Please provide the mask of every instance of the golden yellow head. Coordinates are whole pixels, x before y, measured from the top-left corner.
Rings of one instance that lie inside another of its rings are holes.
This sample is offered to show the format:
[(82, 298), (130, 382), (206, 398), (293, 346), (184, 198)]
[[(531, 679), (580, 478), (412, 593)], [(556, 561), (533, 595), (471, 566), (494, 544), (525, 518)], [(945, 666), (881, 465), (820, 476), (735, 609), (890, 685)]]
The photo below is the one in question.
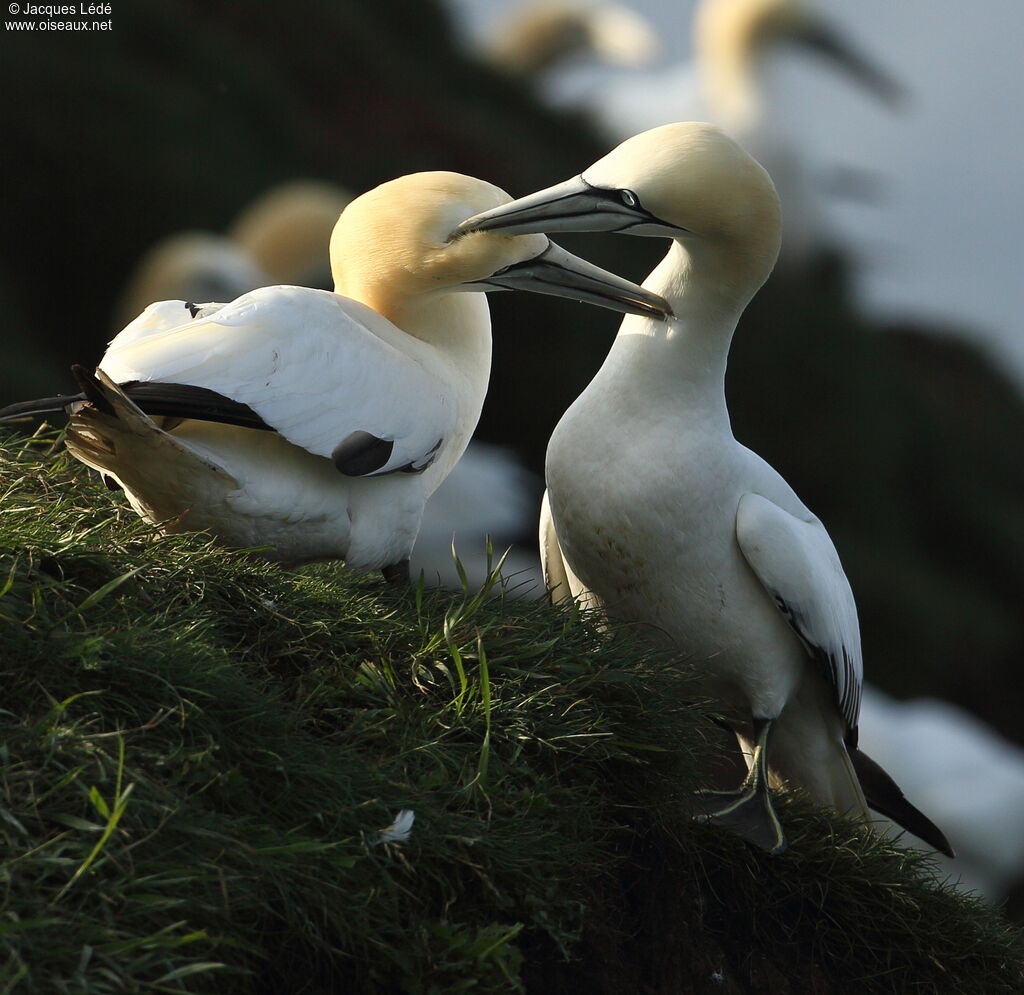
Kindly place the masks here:
[(511, 197), (490, 183), (452, 172), (436, 171), (406, 175), (378, 186), (352, 201), (340, 215), (331, 237), (330, 252), (336, 292), (362, 301), (390, 318), (405, 300), (416, 295), (453, 289), (490, 276), (502, 268), (539, 255), (548, 245), (545, 235), (520, 237), (498, 233), (484, 233), (449, 241), (453, 229), (468, 216), (508, 202)]

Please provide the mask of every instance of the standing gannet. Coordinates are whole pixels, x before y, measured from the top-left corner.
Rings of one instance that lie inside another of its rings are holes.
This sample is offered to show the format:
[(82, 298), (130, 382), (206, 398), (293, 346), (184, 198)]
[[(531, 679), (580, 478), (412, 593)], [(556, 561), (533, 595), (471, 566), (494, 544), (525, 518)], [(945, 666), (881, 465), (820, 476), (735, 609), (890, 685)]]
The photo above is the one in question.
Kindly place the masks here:
[(900, 88), (805, 0), (703, 0), (695, 6), (692, 30), (693, 59), (643, 73), (619, 74), (583, 101), (613, 138), (620, 140), (655, 126), (685, 119), (713, 121), (752, 153), (771, 175), (783, 205), (785, 228), (783, 251), (785, 262), (799, 263), (821, 245), (824, 225), (818, 179), (808, 162), (807, 135), (794, 134), (791, 108), (770, 85), (769, 68), (787, 51), (811, 52), (875, 97), (891, 105), (900, 95)]
[(712, 124), (677, 122), (631, 138), (572, 180), (470, 218), (457, 232), (613, 231), (672, 238), (672, 247), (644, 285), (665, 298), (675, 314), (666, 322), (627, 317), (600, 371), (559, 422), (549, 443), (546, 463), (547, 503), (541, 540), (549, 586), (622, 619), (633, 620), (692, 660), (750, 756), (749, 775), (736, 793), (703, 793), (698, 810), (773, 852), (786, 846), (768, 791), (768, 776), (804, 788), (817, 803), (866, 819), (869, 804), (946, 853), (950, 847), (939, 830), (909, 803), (888, 776), (856, 748), (862, 674), (860, 635), (854, 599), (835, 549), (824, 527), (775, 470), (732, 436), (723, 383), (731, 337), (745, 306), (768, 277), (779, 251), (781, 219), (778, 197), (764, 168)]
[(337, 557), (357, 571), (383, 568), (388, 575), (404, 575), (426, 501), (460, 457), (478, 420), (487, 386), (491, 347), (489, 314), (484, 291), (518, 287), (656, 316), (667, 312), (662, 299), (564, 252), (542, 235), (511, 237), (500, 233), (448, 241), (455, 224), (472, 213), (504, 203), (509, 196), (489, 183), (452, 173), (431, 171), (395, 179), (354, 200), (339, 217), (330, 242), (336, 292), (286, 286), (261, 288), (223, 306), (167, 301), (153, 305), (112, 341), (94, 378), (79, 368), (84, 395), (25, 403), (0, 411), (0, 418), (72, 406), (67, 446), (75, 456), (120, 484), (136, 512), (165, 531), (206, 530), (226, 545), (242, 548), (262, 547), (266, 557), (289, 564)]

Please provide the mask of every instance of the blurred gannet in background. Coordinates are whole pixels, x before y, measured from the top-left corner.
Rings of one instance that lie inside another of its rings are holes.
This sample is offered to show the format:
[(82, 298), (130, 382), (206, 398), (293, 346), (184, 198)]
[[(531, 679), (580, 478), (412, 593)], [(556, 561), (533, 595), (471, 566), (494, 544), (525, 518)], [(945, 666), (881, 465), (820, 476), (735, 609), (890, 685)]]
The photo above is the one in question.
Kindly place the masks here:
[[(1024, 881), (1024, 750), (1000, 736), (975, 716), (948, 702), (931, 699), (896, 701), (874, 688), (865, 685), (861, 725), (861, 742), (946, 829), (957, 854), (955, 865), (940, 858), (940, 864), (965, 890), (978, 891), (991, 902), (1003, 901), (1012, 887)], [(927, 742), (927, 751), (918, 747)]]
[(770, 172), (783, 206), (784, 224), (783, 259), (797, 264), (820, 245), (823, 225), (817, 179), (809, 174), (806, 151), (791, 131), (779, 100), (771, 98), (768, 76), (769, 62), (787, 46), (816, 53), (880, 99), (892, 104), (901, 93), (896, 84), (862, 55), (805, 0), (702, 0), (695, 9), (693, 31), (694, 60), (643, 73), (621, 73), (587, 95), (570, 98), (590, 111), (612, 137), (619, 140), (659, 125), (682, 120), (711, 120), (738, 141)]
[(0, 419), (71, 407), (67, 445), (74, 455), (121, 485), (136, 512), (165, 531), (204, 530), (235, 548), (264, 547), (267, 558), (292, 564), (336, 557), (358, 572), (379, 568), (389, 577), (404, 577), (426, 500), (460, 458), (479, 417), (488, 381), (491, 347), (489, 311), (483, 291), (518, 287), (656, 316), (667, 313), (662, 299), (564, 252), (541, 234), (520, 238), (500, 234), (448, 241), (456, 224), (468, 215), (508, 201), (507, 194), (487, 183), (450, 172), (417, 173), (385, 183), (352, 202), (339, 217), (330, 242), (336, 292), (285, 286), (261, 288), (225, 305), (167, 301), (153, 305), (111, 342), (94, 377), (77, 367), (84, 395), (24, 403), (0, 411)]
[(459, 589), (462, 583), (452, 555), (453, 541), (471, 590), (479, 588), (488, 578), (487, 540), (491, 539), (493, 551), (492, 566), (509, 550), (502, 567), (503, 591), (516, 596), (536, 597), (541, 593), (543, 580), (536, 551), (524, 549), (517, 544), (531, 533), (535, 535), (537, 495), (542, 491), (539, 481), (504, 447), (473, 440), (462, 458), (428, 501), (417, 540), (411, 556), (411, 574), (416, 577), (422, 570), (427, 584), (438, 583), (445, 587)]
[(329, 290), (333, 285), (328, 247), (334, 226), (342, 210), (353, 198), (352, 194), (332, 184), (317, 180), (294, 180), (273, 187), (248, 205), (229, 228), (228, 236), (269, 278), (268, 283), (304, 286)]
[(866, 820), (869, 804), (946, 853), (952, 853), (942, 833), (909, 802), (887, 774), (856, 748), (863, 666), (856, 606), (838, 556), (824, 527), (773, 468), (733, 438), (723, 382), (731, 337), (744, 308), (770, 274), (779, 250), (781, 222), (778, 198), (766, 170), (712, 124), (686, 123), (664, 126), (628, 140), (574, 179), (467, 219), (457, 232), (615, 231), (673, 239), (671, 249), (644, 285), (667, 300), (675, 316), (663, 322), (627, 317), (600, 372), (562, 418), (549, 443), (546, 462), (547, 504), (540, 541), (547, 580), (555, 599), (577, 598), (618, 618), (648, 623), (652, 637), (685, 652), (749, 755), (749, 774), (737, 792), (703, 792), (697, 810), (774, 853), (786, 845), (768, 793), (768, 778), (804, 788), (817, 803)]
[(343, 208), (353, 197), (327, 181), (295, 180), (271, 188), (246, 207), (233, 224), (227, 236), (204, 231), (179, 232), (161, 239), (147, 250), (130, 277), (115, 306), (114, 320), (116, 328), (123, 328), (152, 303), (167, 300), (232, 302), (244, 293), (270, 285), (296, 285), (328, 290), (333, 287), (328, 249), (331, 233)]
[(594, 0), (534, 0), (517, 7), (484, 44), (484, 58), (498, 69), (510, 75), (534, 78), (575, 57), (589, 55), (613, 65), (636, 67), (650, 64), (659, 52), (660, 44), (653, 27), (636, 12), (627, 6)]
[(232, 301), (243, 294), (274, 282), (252, 257), (232, 240), (211, 232), (187, 231), (174, 234), (160, 240), (146, 251), (132, 273), (115, 307), (114, 317), (115, 327), (121, 328), (136, 319), (147, 306), (155, 302), (178, 298), (191, 301)]

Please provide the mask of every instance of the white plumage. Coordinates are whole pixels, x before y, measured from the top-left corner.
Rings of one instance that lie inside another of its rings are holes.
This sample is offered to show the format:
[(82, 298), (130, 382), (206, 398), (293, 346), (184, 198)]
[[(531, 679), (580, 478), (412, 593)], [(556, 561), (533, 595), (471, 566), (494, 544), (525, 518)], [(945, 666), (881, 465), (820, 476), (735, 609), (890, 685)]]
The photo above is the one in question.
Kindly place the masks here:
[(797, 49), (816, 53), (880, 98), (893, 101), (898, 91), (894, 83), (861, 55), (841, 33), (832, 29), (811, 3), (800, 0), (701, 0), (694, 9), (692, 60), (640, 72), (609, 74), (586, 95), (575, 97), (616, 141), (645, 130), (679, 120), (705, 120), (714, 122), (744, 146), (769, 172), (782, 202), (785, 227), (782, 260), (800, 264), (825, 241), (826, 227), (817, 174), (828, 151), (811, 147), (793, 131), (793, 115), (802, 109), (772, 90), (770, 68)]
[[(204, 309), (203, 315), (167, 329), (150, 328), (147, 334), (114, 338), (99, 365), (116, 382), (139, 380), (181, 383), (213, 390), (251, 407), (287, 441), (317, 456), (329, 458), (349, 425), (394, 442), (392, 455), (374, 474), (385, 474), (423, 459), (440, 440), (452, 437), (459, 416), (450, 394), (450, 371), (443, 353), (403, 331), (367, 306), (332, 292), (285, 286), (257, 289), (221, 307)], [(414, 399), (414, 403), (396, 404), (396, 399)]]
[[(642, 313), (664, 313), (664, 301), (555, 247), (545, 236), (483, 236), (451, 241), (452, 229), (466, 215), (509, 199), (491, 184), (450, 173), (422, 173), (394, 180), (356, 199), (344, 210), (332, 235), (331, 258), (337, 292), (287, 286), (261, 288), (223, 305), (164, 301), (152, 306), (115, 338), (100, 363), (99, 380), (85, 387), (89, 404), (76, 406), (67, 440), (71, 452), (119, 483), (140, 515), (167, 531), (205, 530), (232, 547), (258, 547), (271, 559), (291, 563), (338, 557), (353, 569), (406, 568), (427, 499), (458, 461), (478, 420), (487, 385), (490, 360), (490, 321), (484, 290), (521, 287)], [(142, 388), (168, 384), (158, 420), (146, 416)], [(243, 422), (219, 423), (225, 405)]]
[(665, 125), (626, 141), (575, 179), (483, 213), (461, 225), (461, 231), (617, 231), (673, 238), (672, 249), (644, 284), (667, 299), (675, 314), (667, 323), (627, 317), (600, 371), (559, 422), (548, 446), (541, 546), (554, 597), (572, 596), (622, 619), (642, 622), (651, 639), (684, 652), (750, 755), (750, 772), (739, 792), (705, 793), (698, 810), (773, 851), (786, 845), (765, 788), (768, 776), (804, 788), (820, 804), (866, 819), (867, 804), (861, 782), (874, 793), (873, 804), (948, 851), (942, 834), (908, 802), (884, 772), (856, 749), (863, 661), (854, 598), (827, 531), (773, 468), (733, 438), (723, 385), (730, 340), (743, 309), (770, 273), (780, 247), (779, 201), (767, 173), (733, 141), (709, 124)]

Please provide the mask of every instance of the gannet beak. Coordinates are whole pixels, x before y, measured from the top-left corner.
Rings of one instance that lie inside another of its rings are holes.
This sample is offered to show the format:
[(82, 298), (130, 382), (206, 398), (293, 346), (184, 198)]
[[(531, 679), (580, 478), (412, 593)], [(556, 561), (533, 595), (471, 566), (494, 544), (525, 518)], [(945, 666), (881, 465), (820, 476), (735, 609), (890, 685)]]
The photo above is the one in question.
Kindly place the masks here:
[(886, 104), (897, 105), (905, 96), (905, 89), (890, 76), (859, 53), (829, 25), (818, 21), (812, 21), (802, 26), (792, 38), (800, 46), (814, 52), (830, 61), (844, 71), (854, 80)]
[(663, 224), (643, 209), (632, 191), (595, 187), (586, 182), (581, 175), (572, 179), (471, 217), (459, 225), (452, 234), (452, 238), (478, 231), (501, 230), (508, 234), (522, 234), (558, 231), (588, 232), (607, 231), (626, 231), (638, 225)]
[(672, 316), (671, 308), (662, 297), (574, 256), (550, 241), (546, 250), (535, 257), (507, 266), (483, 280), (474, 281), (474, 285), (482, 285), (489, 288), (519, 289), (568, 298), (626, 313), (661, 319)]

